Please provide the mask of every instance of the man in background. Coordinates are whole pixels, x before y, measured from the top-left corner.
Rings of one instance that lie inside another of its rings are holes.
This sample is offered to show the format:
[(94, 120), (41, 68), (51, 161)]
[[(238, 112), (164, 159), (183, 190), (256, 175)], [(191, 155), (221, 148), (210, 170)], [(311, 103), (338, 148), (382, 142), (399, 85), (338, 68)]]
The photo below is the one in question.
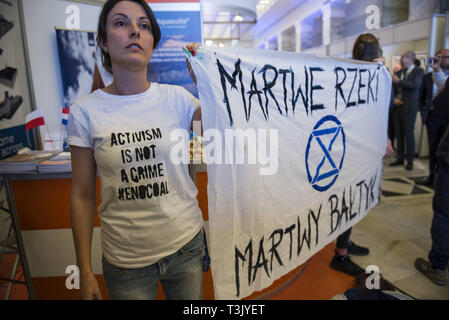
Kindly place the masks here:
[[(420, 102), (420, 110), (423, 123), (426, 125), (428, 134), (429, 154), (429, 175), (425, 179), (415, 182), (420, 185), (433, 186), (435, 173), (436, 159), (436, 149), (442, 137), (444, 128), (442, 125), (444, 118), (445, 106), (440, 104), (439, 108), (436, 109), (433, 102), (436, 97), (441, 91), (445, 82), (449, 75), (449, 49), (442, 49), (437, 52), (434, 58), (434, 62), (431, 66), (433, 71), (424, 75), (423, 82), (421, 87)], [(435, 76), (436, 81), (433, 80)]]
[[(414, 63), (416, 56), (413, 51), (408, 51), (401, 55), (401, 61), (402, 69), (399, 73), (399, 75), (393, 74), (392, 79), (396, 89), (397, 95), (394, 101), (394, 128), (396, 133), (397, 143), (397, 153), (396, 160), (390, 166), (404, 165), (404, 156), (405, 146), (407, 151), (406, 158), (407, 162), (406, 166), (406, 170), (413, 170), (413, 161), (415, 153), (414, 126), (416, 119), (416, 115), (419, 108), (419, 95), (424, 73), (423, 68), (416, 67)], [(403, 142), (405, 137), (406, 144)]]

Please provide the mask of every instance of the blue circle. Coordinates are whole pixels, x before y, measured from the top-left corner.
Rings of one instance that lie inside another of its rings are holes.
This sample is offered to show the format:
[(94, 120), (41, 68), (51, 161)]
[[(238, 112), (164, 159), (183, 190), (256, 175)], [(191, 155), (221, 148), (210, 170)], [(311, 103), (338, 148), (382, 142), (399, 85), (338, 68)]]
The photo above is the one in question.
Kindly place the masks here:
[(340, 171), (342, 167), (345, 154), (345, 147), (346, 149), (345, 140), (345, 134), (341, 123), (336, 117), (331, 115), (327, 115), (318, 121), (316, 125), (314, 126), (313, 131), (317, 130), (321, 125), (329, 121), (333, 122), (339, 127), (341, 127), (341, 131), (343, 144), (343, 153), (338, 169), (338, 173), (334, 174), (334, 176), (331, 182), (324, 186), (317, 185), (316, 183), (312, 183), (313, 179), (310, 172), (308, 163), (308, 159), (311, 143), (314, 137), (313, 132), (310, 134), (306, 150), (305, 159), (307, 174), (309, 182), (315, 190), (322, 192), (328, 190), (335, 182), (338, 177)]

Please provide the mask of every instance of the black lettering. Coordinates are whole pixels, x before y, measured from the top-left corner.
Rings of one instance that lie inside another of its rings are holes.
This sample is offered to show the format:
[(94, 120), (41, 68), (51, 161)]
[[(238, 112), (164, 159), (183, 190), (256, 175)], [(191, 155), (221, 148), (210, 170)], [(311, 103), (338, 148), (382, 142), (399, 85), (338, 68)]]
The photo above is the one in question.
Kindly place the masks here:
[(292, 225), (285, 229), (284, 232), (285, 233), (289, 233), (290, 237), (289, 255), (289, 261), (291, 260), (292, 256), (292, 249), (293, 237), (292, 232), (294, 228), (295, 230), (296, 225), (294, 224), (292, 224)]
[(119, 188), (118, 191), (118, 199), (120, 200), (124, 200), (124, 188)]
[(349, 209), (346, 204), (345, 193), (345, 188), (343, 191), (342, 202), (342, 206), (340, 214), (341, 218), (344, 216), (342, 215), (344, 215), (346, 223), (349, 221), (348, 214), (348, 209)]
[(347, 101), (346, 108), (352, 107), (356, 105), (356, 102), (354, 101), (350, 101), (352, 92), (354, 88), (355, 83), (357, 78), (357, 73), (358, 69), (354, 68), (347, 68), (348, 72), (354, 72), (354, 77), (351, 89), (349, 93)]
[[(329, 235), (333, 233), (338, 229), (340, 222), (340, 213), (338, 210), (338, 197), (335, 195), (331, 195), (329, 198), (328, 202), (330, 203), (331, 211), (331, 231)], [(336, 223), (334, 223), (335, 216), (336, 214)]]
[[(276, 98), (271, 89), (275, 84), (278, 76), (278, 73), (276, 68), (270, 65), (264, 65), (264, 66), (259, 73), (262, 72), (262, 74), (264, 82), (264, 86), (263, 90), (265, 95), (266, 100), (265, 104), (265, 108), (267, 116), (269, 119), (268, 104), (268, 99), (267, 92), (269, 93), (272, 98), (275, 102), (277, 107), (280, 114), (282, 114), (282, 112), (281, 108), (280, 108)], [(268, 70), (272, 70), (274, 72), (274, 76), (272, 80), (268, 84), (266, 77), (267, 72)]]
[(245, 258), (248, 253), (248, 287), (251, 283), (251, 277), (253, 266), (252, 268), (253, 258), (253, 253), (252, 238), (245, 249), (244, 254), (242, 254), (240, 250), (235, 245), (235, 274), (236, 292), (236, 296), (239, 297), (240, 293), (240, 283), (239, 270), (240, 272), (239, 263), (239, 258), (242, 262), (242, 269), (247, 259)]
[(122, 169), (121, 172), (121, 181), (124, 182), (129, 183), (129, 180), (126, 173), (125, 169)]
[(264, 108), (263, 107), (262, 96), (261, 98), (262, 91), (261, 91), (257, 89), (257, 85), (254, 74), (255, 73), (255, 69), (253, 70), (252, 71), (252, 78), (250, 86), (250, 91), (247, 92), (248, 95), (249, 93), (249, 99), (248, 97), (249, 102), (248, 111), (248, 116), (246, 120), (249, 121), (249, 119), (251, 111), (251, 99), (254, 94), (256, 94), (258, 98), (259, 105), (261, 109), (264, 116), (265, 120), (267, 120), (267, 116)]
[(305, 241), (307, 244), (308, 249), (310, 250), (311, 229), (310, 226), (310, 213), (308, 216), (308, 224), (309, 228), (305, 227), (303, 232), (302, 239), (301, 238), (301, 225), (300, 218), (298, 215), (297, 220), (298, 227), (297, 236), (298, 245), (297, 250), (297, 256), (299, 256), (301, 252), (301, 251)]
[(163, 163), (158, 163), (157, 165), (157, 169), (158, 175), (159, 177), (163, 177), (164, 176), (163, 171)]
[(379, 64), (377, 68), (376, 83), (376, 97), (375, 102), (379, 101), (378, 100), (378, 94), (379, 80), (380, 70), (379, 72), (380, 68), (380, 66)]
[(299, 94), (301, 94), (302, 101), (306, 111), (307, 116), (308, 114), (308, 99), (309, 101), (308, 92), (308, 74), (306, 66), (304, 66), (305, 82), (305, 94), (304, 94), (300, 83), (296, 92), (296, 96), (295, 97), (294, 80), (295, 79), (293, 70), (291, 69), (292, 80), (291, 84), (292, 92), (292, 110), (294, 114), (295, 110), (296, 103), (298, 99)]
[[(271, 240), (272, 238), (272, 245), (270, 250), (268, 251), (271, 252), (270, 271), (274, 270), (273, 269), (273, 257), (275, 256), (280, 266), (283, 266), (283, 264), (278, 252), (276, 248), (278, 247), (282, 240), (283, 236), (283, 231), (282, 229), (278, 229), (273, 231), (270, 237)], [(277, 242), (275, 244), (275, 238), (274, 240), (275, 234), (279, 234), (279, 238)]]
[(374, 189), (376, 182), (377, 178), (377, 175), (373, 177), (370, 182), (370, 188), (371, 202), (372, 204), (375, 200), (374, 195)]
[(156, 138), (158, 139), (162, 139), (162, 136), (160, 128), (155, 128), (157, 129), (152, 129), (152, 137), (156, 139)]
[(312, 215), (312, 217), (315, 223), (316, 238), (315, 245), (318, 245), (319, 237), (319, 224), (318, 226), (319, 218), (321, 213), (321, 209), (322, 205), (320, 203), (320, 206), (318, 210), (318, 216), (315, 216), (315, 212), (314, 214), (313, 210), (309, 209), (309, 216)]
[(256, 277), (257, 272), (259, 268), (263, 267), (268, 277), (270, 277), (270, 276), (267, 263), (268, 263), (268, 261), (265, 257), (264, 249), (263, 244), (264, 238), (262, 237), (259, 244), (259, 250), (256, 264), (253, 268), (253, 275), (252, 282), (254, 282)]
[(117, 136), (118, 141), (120, 145), (122, 145), (126, 143), (125, 136), (126, 135), (122, 133), (118, 133)]
[(139, 193), (139, 198), (141, 199), (145, 199), (147, 194), (147, 187), (145, 185), (141, 185), (138, 187)]
[[(136, 183), (139, 182), (139, 176), (136, 175), (136, 171), (138, 172), (141, 170), (138, 170), (138, 169), (142, 169), (140, 167), (137, 169), (134, 167), (131, 167), (130, 170), (131, 180)], [(124, 171), (123, 169), (122, 171)]]
[(356, 217), (357, 213), (356, 211), (353, 215), (352, 210), (353, 206), (355, 202), (355, 198), (356, 194), (354, 192), (354, 198), (352, 195), (352, 186), (350, 186), (350, 194), (349, 198), (350, 204), (350, 209), (349, 207), (350, 216), (349, 214), (350, 220), (351, 220)]
[(143, 137), (144, 138), (142, 134), (143, 134), (143, 131), (139, 131), (141, 132), (134, 132), (133, 135), (133, 142), (142, 142)]
[(374, 79), (376, 75), (376, 71), (375, 70), (371, 78), (371, 70), (368, 70), (368, 75), (367, 92), (367, 103), (369, 103), (369, 101), (370, 95), (371, 95), (373, 102), (375, 99), (371, 86), (371, 84)]
[(360, 90), (367, 86), (364, 84), (362, 84), (362, 74), (365, 72), (367, 72), (367, 69), (360, 69), (359, 72), (359, 80), (358, 97), (358, 104), (365, 104), (366, 102), (366, 100), (361, 99), (360, 92)]
[(153, 194), (155, 197), (159, 196), (159, 187), (158, 183), (154, 183), (152, 187), (153, 189)]
[(362, 188), (364, 184), (365, 181), (363, 180), (361, 181), (357, 184), (355, 185), (359, 187), (359, 207), (358, 211), (360, 215), (361, 212), (362, 196), (363, 191)]
[[(346, 71), (343, 69), (345, 68), (337, 67), (334, 70), (336, 76), (335, 95), (335, 110), (337, 110), (338, 100), (338, 93), (340, 93), (340, 95), (343, 100), (345, 105), (347, 104), (343, 91), (341, 87), (344, 82), (345, 82), (346, 78)], [(339, 71), (343, 72), (344, 77), (342, 81), (340, 83), (338, 73)]]
[(113, 133), (111, 133), (111, 147), (115, 145), (118, 145), (116, 135)]
[(315, 110), (324, 109), (324, 108), (323, 104), (318, 104), (314, 105), (313, 102), (313, 91), (318, 90), (323, 90), (323, 87), (320, 85), (313, 86), (313, 72), (318, 71), (324, 71), (322, 68), (318, 67), (312, 67), (308, 70), (310, 70), (311, 80), (311, 88), (310, 92), (311, 106), (310, 111), (311, 109), (311, 113)]
[(246, 258), (245, 259), (247, 252), (248, 254), (248, 287), (251, 283), (251, 275), (253, 268), (253, 239), (251, 239), (245, 249), (245, 253), (244, 256), (236, 246), (234, 251), (235, 255), (235, 285), (237, 293), (236, 296), (239, 297), (240, 295), (240, 276), (239, 259), (242, 260), (242, 269), (245, 264)]
[(152, 140), (153, 138), (151, 134), (150, 130), (146, 129), (148, 130), (145, 130), (146, 140)]
[(287, 73), (290, 73), (290, 70), (286, 69), (280, 69), (279, 72), (283, 77), (283, 86), (284, 102), (284, 106), (286, 114), (287, 116), (288, 114), (287, 98), (287, 94), (286, 79)]
[(132, 150), (126, 149), (125, 150), (121, 150), (122, 164), (123, 162), (123, 164), (132, 162), (131, 151)]
[(244, 86), (242, 80), (242, 72), (240, 66), (241, 60), (239, 59), (236, 61), (234, 70), (231, 77), (225, 69), (221, 63), (219, 59), (217, 59), (217, 64), (223, 91), (224, 97), (223, 102), (226, 104), (228, 116), (229, 117), (230, 125), (233, 126), (233, 119), (226, 86), (226, 79), (231, 85), (231, 90), (234, 89), (238, 90), (236, 85), (237, 79), (237, 75), (239, 75), (239, 79), (241, 84), (241, 92), (243, 103), (244, 103), (245, 113), (246, 115), (246, 102), (244, 94)]

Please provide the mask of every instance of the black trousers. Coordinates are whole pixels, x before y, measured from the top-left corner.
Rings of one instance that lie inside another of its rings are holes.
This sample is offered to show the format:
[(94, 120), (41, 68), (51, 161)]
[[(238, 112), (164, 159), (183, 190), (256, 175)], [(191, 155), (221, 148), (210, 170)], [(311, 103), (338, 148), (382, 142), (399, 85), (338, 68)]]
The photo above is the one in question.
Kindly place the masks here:
[(431, 229), (432, 245), (429, 255), (429, 260), (434, 267), (444, 271), (449, 261), (449, 166), (445, 163), (440, 163), (436, 172), (435, 183), (435, 192), (433, 200), (433, 217)]
[(348, 230), (343, 233), (339, 235), (336, 241), (336, 245), (337, 249), (347, 249), (348, 247), (350, 236), (352, 228), (349, 228)]
[(436, 150), (439, 143), (444, 133), (445, 126), (443, 126), (443, 123), (439, 117), (437, 117), (433, 111), (430, 111), (428, 117), (427, 123), (426, 124), (428, 136), (429, 152), (429, 176), (432, 180), (435, 175), (435, 170), (437, 165), (436, 156)]
[[(396, 134), (397, 144), (397, 161), (403, 161), (405, 155), (407, 162), (412, 163), (414, 158), (415, 153), (415, 149), (414, 128), (417, 114), (417, 110), (411, 111), (405, 109), (404, 105), (400, 106), (396, 106), (393, 114), (394, 118), (394, 129)], [(407, 151), (406, 156), (405, 154), (405, 150)]]

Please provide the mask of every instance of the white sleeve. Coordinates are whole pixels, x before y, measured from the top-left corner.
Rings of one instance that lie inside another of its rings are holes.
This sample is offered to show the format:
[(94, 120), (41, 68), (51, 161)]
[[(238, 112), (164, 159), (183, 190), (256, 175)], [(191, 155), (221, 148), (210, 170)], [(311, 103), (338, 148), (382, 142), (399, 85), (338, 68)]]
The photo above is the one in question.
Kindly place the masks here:
[(441, 92), (444, 87), (447, 77), (442, 71), (438, 72), (434, 72), (432, 73), (432, 77), (433, 81), (437, 87), (437, 90), (436, 95), (437, 95)]
[(85, 147), (93, 149), (93, 145), (89, 128), (90, 128), (89, 124), (88, 117), (81, 109), (78, 105), (75, 104), (70, 107), (70, 110), (68, 119), (67, 134), (67, 142), (69, 146), (72, 145), (72, 146)]

